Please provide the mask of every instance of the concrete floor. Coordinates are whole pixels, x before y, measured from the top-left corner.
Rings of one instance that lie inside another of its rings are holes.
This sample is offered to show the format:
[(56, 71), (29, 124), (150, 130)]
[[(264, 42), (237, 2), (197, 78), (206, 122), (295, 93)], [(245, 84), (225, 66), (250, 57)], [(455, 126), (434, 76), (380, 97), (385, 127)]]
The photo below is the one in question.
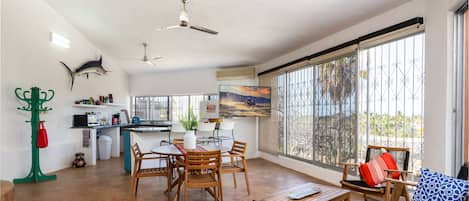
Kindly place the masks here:
[[(15, 193), (16, 201), (124, 201), (129, 199), (130, 176), (123, 171), (123, 159), (112, 159), (104, 161), (98, 161), (97, 166), (78, 169), (67, 169), (56, 172), (58, 179), (55, 181), (45, 182), (37, 184), (20, 184), (15, 186)], [(246, 201), (259, 200), (276, 192), (290, 188), (294, 186), (308, 182), (313, 182), (320, 183), (322, 182), (308, 176), (277, 165), (262, 159), (255, 159), (247, 161), (248, 163), (252, 194), (248, 197), (245, 185), (243, 175), (239, 174), (237, 178), (238, 184), (238, 188), (234, 189), (231, 175), (224, 175), (222, 181), (223, 181), (224, 201)], [(168, 199), (163, 192), (166, 186), (166, 181), (164, 177), (158, 178), (149, 178), (141, 179), (136, 200), (141, 201), (151, 200), (154, 201), (164, 201)], [(191, 201), (198, 201), (213, 200), (209, 193), (196, 189), (189, 191)], [(360, 195), (354, 194), (351, 200), (363, 200)]]

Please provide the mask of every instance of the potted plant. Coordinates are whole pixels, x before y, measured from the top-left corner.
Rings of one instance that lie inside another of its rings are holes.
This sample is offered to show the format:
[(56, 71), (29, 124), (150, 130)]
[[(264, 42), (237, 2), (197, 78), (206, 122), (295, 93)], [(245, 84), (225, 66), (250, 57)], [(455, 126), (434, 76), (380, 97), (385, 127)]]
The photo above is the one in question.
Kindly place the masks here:
[(186, 115), (180, 118), (180, 122), (183, 127), (185, 128), (186, 132), (184, 136), (184, 148), (187, 149), (195, 149), (196, 147), (196, 141), (195, 130), (198, 126), (198, 119), (194, 112), (192, 108), (189, 108), (189, 112), (188, 115)]

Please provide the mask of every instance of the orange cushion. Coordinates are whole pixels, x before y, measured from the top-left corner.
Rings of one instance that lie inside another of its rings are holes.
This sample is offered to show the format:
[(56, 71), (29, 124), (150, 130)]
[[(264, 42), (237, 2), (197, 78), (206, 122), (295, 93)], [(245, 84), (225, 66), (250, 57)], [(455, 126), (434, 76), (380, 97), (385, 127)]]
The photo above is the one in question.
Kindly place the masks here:
[[(377, 156), (368, 162), (360, 165), (359, 169), (361, 177), (368, 186), (375, 186), (384, 182), (388, 175), (387, 174), (386, 169), (392, 169), (397, 170), (397, 164), (394, 159), (392, 155), (386, 152), (382, 154), (378, 156)], [(400, 175), (399, 173), (394, 173), (390, 176), (395, 179), (398, 179)]]

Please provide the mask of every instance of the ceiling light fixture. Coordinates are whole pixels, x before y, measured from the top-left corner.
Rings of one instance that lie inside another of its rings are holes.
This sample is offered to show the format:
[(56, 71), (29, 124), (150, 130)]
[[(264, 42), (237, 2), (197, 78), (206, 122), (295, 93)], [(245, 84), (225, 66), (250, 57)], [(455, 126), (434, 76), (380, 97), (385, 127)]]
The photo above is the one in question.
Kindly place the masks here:
[(64, 48), (70, 48), (70, 40), (61, 35), (54, 32), (51, 32), (50, 35), (50, 41), (51, 43)]

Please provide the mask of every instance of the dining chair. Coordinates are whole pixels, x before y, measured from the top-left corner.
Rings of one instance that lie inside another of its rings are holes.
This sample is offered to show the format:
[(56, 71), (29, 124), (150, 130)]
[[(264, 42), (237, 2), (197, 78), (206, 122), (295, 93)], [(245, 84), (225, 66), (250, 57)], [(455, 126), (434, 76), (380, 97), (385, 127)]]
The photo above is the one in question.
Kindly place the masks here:
[[(233, 145), (231, 151), (228, 152), (228, 154), (223, 154), (222, 156), (223, 158), (228, 157), (230, 158), (230, 163), (226, 163), (222, 164), (222, 168), (221, 170), (222, 174), (232, 174), (233, 176), (234, 187), (237, 188), (236, 175), (236, 173), (244, 173), (247, 191), (249, 196), (250, 194), (250, 188), (248, 175), (248, 171), (246, 159), (246, 156), (245, 156), (247, 148), (247, 144), (243, 142), (235, 141), (234, 140)], [(242, 163), (242, 165), (237, 164), (240, 160)]]
[(215, 137), (215, 133), (216, 123), (214, 122), (201, 122), (197, 128), (196, 132), (197, 138), (201, 140), (206, 139), (212, 140), (214, 142), (218, 141), (217, 140)]
[(214, 197), (216, 201), (223, 201), (221, 174), (220, 170), (221, 168), (221, 150), (216, 151), (194, 152), (187, 152), (184, 163), (185, 167), (183, 173), (180, 172), (180, 176), (177, 194), (178, 198), (181, 190), (181, 186), (184, 186), (184, 201), (187, 201), (188, 195), (188, 189), (195, 188), (205, 189)]
[(172, 137), (176, 138), (180, 138), (184, 135), (186, 131), (185, 129), (180, 122), (175, 121), (173, 122), (172, 123), (171, 128), (169, 133), (168, 140), (161, 140), (160, 142), (160, 146), (166, 144), (170, 144), (171, 140)]
[[(217, 137), (222, 143), (223, 141), (224, 140), (235, 140), (234, 130), (235, 124), (235, 122), (231, 120), (226, 120), (226, 119), (221, 122), (220, 123), (219, 127), (217, 131)], [(223, 134), (224, 133), (230, 133), (232, 137), (224, 135)], [(221, 131), (222, 135), (220, 135), (220, 133)]]
[[(152, 153), (142, 153), (138, 144), (136, 143), (131, 146), (132, 151), (134, 158), (134, 170), (131, 177), (131, 185), (130, 196), (131, 200), (134, 200), (137, 194), (138, 190), (139, 178), (162, 176), (167, 177), (168, 193), (171, 191), (171, 185), (172, 171), (170, 171), (170, 163), (168, 157), (158, 156), (147, 157), (147, 155), (152, 155)], [(163, 162), (164, 166), (161, 166), (153, 168), (142, 168), (142, 160), (158, 160)]]

